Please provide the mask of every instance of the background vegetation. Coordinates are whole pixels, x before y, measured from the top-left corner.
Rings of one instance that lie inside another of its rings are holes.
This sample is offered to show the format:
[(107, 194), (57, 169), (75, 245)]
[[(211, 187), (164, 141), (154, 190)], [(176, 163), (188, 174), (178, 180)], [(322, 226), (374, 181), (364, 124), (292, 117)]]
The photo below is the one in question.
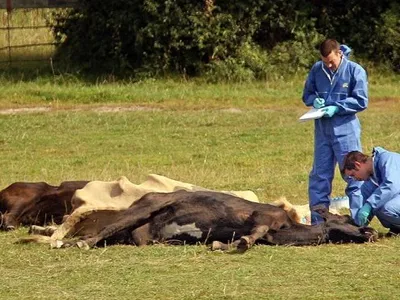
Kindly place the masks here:
[[(324, 37), (333, 37), (353, 48), (352, 58), (362, 63), (369, 71), (378, 68), (383, 72), (399, 72), (400, 18), (400, 5), (394, 0), (360, 2), (355, 0), (326, 2), (320, 1), (276, 1), (258, 0), (229, 2), (209, 0), (199, 1), (119, 0), (111, 2), (82, 0), (75, 9), (35, 9), (13, 10), (10, 16), (2, 9), (2, 25), (0, 31), (0, 70), (21, 66), (17, 62), (25, 61), (22, 68), (44, 66), (53, 74), (95, 75), (138, 80), (177, 75), (184, 78), (199, 77), (208, 82), (250, 82), (254, 80), (272, 81), (282, 78), (289, 79), (294, 75), (306, 72), (318, 58), (317, 46)], [(45, 59), (41, 64), (25, 62), (33, 59)], [(28, 44), (41, 44), (33, 47), (19, 47)], [(11, 27), (25, 27), (16, 29), (6, 30), (9, 23)], [(53, 45), (42, 45), (46, 43), (58, 43), (57, 48)], [(10, 53), (8, 47), (9, 42), (13, 48)], [(12, 64), (7, 63), (11, 58)]]
[(80, 69), (104, 73), (129, 74), (137, 77), (162, 75), (176, 73), (186, 76), (202, 76), (212, 81), (228, 80), (233, 81), (247, 81), (255, 79), (264, 79), (278, 74), (286, 76), (294, 74), (311, 66), (318, 56), (316, 47), (324, 37), (332, 37), (342, 42), (349, 43), (356, 55), (369, 61), (388, 65), (390, 69), (400, 71), (400, 6), (398, 1), (391, 0), (362, 2), (354, 0), (343, 1), (302, 1), (298, 0), (286, 1), (251, 0), (230, 2), (209, 0), (200, 1), (118, 0), (110, 4), (103, 1), (82, 0), (77, 8), (57, 13), (54, 19), (54, 33), (58, 40), (63, 41), (57, 53), (71, 64), (79, 65)]

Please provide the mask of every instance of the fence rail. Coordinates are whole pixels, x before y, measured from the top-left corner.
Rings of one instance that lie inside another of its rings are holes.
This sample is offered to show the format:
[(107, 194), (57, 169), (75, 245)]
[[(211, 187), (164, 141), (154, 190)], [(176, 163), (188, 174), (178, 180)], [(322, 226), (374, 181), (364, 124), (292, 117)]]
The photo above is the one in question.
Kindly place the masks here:
[(13, 9), (24, 8), (61, 8), (72, 7), (78, 4), (79, 0), (0, 0), (0, 9), (8, 9), (6, 10), (10, 11)]
[(0, 30), (7, 30), (12, 29), (10, 30), (21, 29), (35, 29), (50, 28), (50, 27), (46, 25), (41, 25), (43, 26), (21, 26), (5, 27), (0, 27)]
[[(23, 48), (39, 46), (54, 46), (59, 44), (60, 43), (53, 42), (50, 42), (46, 43), (38, 43), (32, 44), (14, 45), (10, 47), (12, 48)], [(5, 50), (11, 48), (8, 46), (4, 47), (0, 47), (0, 51)]]

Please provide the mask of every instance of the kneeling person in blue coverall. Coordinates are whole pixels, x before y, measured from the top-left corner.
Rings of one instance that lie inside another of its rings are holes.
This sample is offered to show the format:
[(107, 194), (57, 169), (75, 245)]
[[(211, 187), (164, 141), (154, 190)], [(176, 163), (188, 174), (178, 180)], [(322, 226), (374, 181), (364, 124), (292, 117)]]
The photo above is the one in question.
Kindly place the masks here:
[(389, 228), (389, 235), (396, 234), (400, 234), (400, 154), (388, 151), (380, 147), (375, 147), (371, 156), (366, 155), (358, 151), (349, 152), (346, 156), (344, 162), (343, 173), (359, 181), (364, 181), (361, 187), (361, 191), (363, 198), (363, 205), (359, 210), (356, 216), (356, 222), (361, 226), (367, 225), (374, 215), (377, 217), (384, 227)]

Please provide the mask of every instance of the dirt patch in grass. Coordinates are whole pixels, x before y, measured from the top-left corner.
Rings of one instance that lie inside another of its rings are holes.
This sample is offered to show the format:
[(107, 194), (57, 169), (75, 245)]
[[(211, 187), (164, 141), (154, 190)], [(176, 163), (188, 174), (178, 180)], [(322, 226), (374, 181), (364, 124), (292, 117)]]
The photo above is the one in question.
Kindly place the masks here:
[[(133, 111), (161, 111), (165, 109), (161, 108), (141, 106), (121, 106), (106, 105), (102, 106), (90, 106), (68, 107), (51, 107), (47, 106), (27, 107), (0, 109), (0, 115), (24, 114), (35, 113), (47, 112), (64, 111), (90, 111), (102, 113), (128, 112)], [(228, 108), (224, 109), (219, 109), (224, 112), (235, 113), (241, 113), (244, 111), (239, 108)]]
[(66, 107), (60, 108), (47, 107), (43, 106), (39, 106), (37, 107), (24, 107), (20, 108), (0, 109), (0, 115), (9, 115), (14, 114), (33, 113), (45, 112), (60, 111), (85, 111), (106, 112), (104, 113), (111, 112), (117, 112), (138, 111), (157, 111), (161, 109), (156, 108), (152, 108), (140, 106), (111, 106), (89, 107), (78, 107), (70, 108)]
[(44, 112), (49, 111), (52, 109), (48, 107), (30, 107), (28, 108), (19, 108), (5, 109), (1, 109), (0, 112), (1, 115), (20, 114), (21, 113), (29, 113)]

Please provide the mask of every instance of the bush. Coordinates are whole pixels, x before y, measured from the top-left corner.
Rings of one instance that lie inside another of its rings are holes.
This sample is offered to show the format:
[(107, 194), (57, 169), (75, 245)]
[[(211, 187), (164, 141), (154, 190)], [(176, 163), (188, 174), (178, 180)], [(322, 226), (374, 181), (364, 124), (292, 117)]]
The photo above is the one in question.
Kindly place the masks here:
[(383, 61), (388, 63), (392, 65), (395, 71), (400, 72), (400, 4), (396, 3), (393, 3), (390, 9), (383, 13), (382, 16), (383, 25), (379, 27), (377, 31), (377, 35), (379, 39), (376, 47), (376, 51), (379, 56)]
[[(285, 19), (285, 8), (295, 13), (294, 4), (287, 5), (285, 1), (277, 1), (272, 4), (268, 1), (258, 0), (227, 2), (216, 2), (209, 0), (195, 2), (187, 0), (166, 1), (154, 0), (116, 0), (111, 4), (98, 0), (82, 0), (78, 8), (55, 15), (54, 33), (58, 39), (64, 41), (58, 51), (58, 56), (76, 65), (82, 70), (122, 73), (127, 72), (150, 76), (164, 75), (171, 72), (194, 76), (206, 74), (214, 78), (223, 78), (231, 80), (247, 80), (266, 76), (266, 57), (268, 48), (276, 45), (270, 38), (279, 36), (279, 41), (290, 39), (293, 35), (293, 28), (306, 21), (306, 17), (291, 19)], [(273, 24), (272, 17), (286, 20), (277, 27), (266, 24)], [(267, 43), (263, 43), (262, 34), (268, 29), (271, 33), (265, 36)]]
[(373, 0), (364, 5), (355, 0), (326, 2), (283, 1), (251, 0), (225, 1), (205, 0), (201, 1), (179, 0), (115, 0), (111, 2), (98, 0), (82, 0), (76, 9), (55, 13), (54, 34), (62, 43), (58, 50), (58, 56), (83, 71), (151, 77), (177, 73), (186, 76), (207, 76), (208, 80), (248, 81), (259, 78), (266, 78), (276, 72), (280, 75), (293, 74), (309, 68), (318, 57), (315, 48), (324, 37), (332, 37), (349, 44), (358, 55), (377, 61), (388, 61), (398, 69), (399, 63), (399, 19), (400, 15), (399, 6), (394, 0)]

